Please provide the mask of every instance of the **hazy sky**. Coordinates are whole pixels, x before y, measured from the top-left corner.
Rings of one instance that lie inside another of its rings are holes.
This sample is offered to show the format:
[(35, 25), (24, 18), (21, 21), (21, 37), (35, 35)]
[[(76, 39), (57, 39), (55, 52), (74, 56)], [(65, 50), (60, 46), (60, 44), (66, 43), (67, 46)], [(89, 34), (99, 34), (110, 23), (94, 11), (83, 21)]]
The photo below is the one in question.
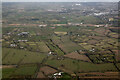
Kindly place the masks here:
[(118, 2), (120, 0), (2, 0), (2, 2)]

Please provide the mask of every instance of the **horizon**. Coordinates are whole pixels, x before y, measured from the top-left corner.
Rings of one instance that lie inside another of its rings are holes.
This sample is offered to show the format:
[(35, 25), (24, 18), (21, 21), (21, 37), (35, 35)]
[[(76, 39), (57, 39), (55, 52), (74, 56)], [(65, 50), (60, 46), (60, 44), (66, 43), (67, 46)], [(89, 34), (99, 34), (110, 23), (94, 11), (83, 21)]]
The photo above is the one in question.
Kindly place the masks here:
[(3, 3), (119, 3), (117, 2), (0, 2)]
[(82, 1), (76, 0), (56, 0), (58, 1), (54, 0), (43, 0), (45, 1), (41, 0), (19, 0), (21, 1), (17, 0), (3, 0), (0, 2), (119, 2), (119, 0), (101, 0), (103, 1), (99, 0), (95, 1), (97, 0), (80, 0)]

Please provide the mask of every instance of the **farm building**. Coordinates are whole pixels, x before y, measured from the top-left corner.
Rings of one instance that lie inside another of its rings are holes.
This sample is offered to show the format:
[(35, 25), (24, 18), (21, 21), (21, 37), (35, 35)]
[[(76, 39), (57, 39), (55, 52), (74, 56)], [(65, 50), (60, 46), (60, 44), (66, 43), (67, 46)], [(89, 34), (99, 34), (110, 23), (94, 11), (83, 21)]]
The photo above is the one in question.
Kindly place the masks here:
[(22, 32), (17, 35), (21, 36), (24, 35), (28, 35), (30, 33), (28, 32)]

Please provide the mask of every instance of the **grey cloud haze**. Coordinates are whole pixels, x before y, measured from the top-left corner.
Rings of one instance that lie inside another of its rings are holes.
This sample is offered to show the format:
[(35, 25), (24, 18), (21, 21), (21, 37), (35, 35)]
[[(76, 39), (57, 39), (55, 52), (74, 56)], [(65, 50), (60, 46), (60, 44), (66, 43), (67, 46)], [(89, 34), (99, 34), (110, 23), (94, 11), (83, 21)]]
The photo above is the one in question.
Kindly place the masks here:
[(2, 2), (118, 2), (120, 0), (2, 0)]

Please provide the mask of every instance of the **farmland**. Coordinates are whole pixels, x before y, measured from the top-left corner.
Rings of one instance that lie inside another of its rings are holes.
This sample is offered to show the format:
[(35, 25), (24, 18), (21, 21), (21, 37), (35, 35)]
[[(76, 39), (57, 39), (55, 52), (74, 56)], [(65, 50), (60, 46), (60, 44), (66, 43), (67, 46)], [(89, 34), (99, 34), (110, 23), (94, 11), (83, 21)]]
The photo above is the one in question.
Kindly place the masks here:
[[(97, 71), (101, 72), (104, 71), (102, 72), (107, 71), (116, 71), (116, 69), (113, 64), (109, 63), (96, 65), (97, 64), (92, 64), (87, 62), (83, 62), (70, 59), (66, 59), (62, 60), (50, 60), (45, 63), (48, 64), (52, 66), (54, 66), (60, 68), (64, 68), (73, 72), (77, 72), (75, 71), (80, 72), (88, 72)], [(109, 65), (109, 69), (108, 67)]]
[(26, 51), (26, 53), (22, 50), (13, 49), (9, 49), (5, 48), (7, 49), (3, 49), (3, 53), (9, 53), (7, 54), (3, 57), (3, 64), (18, 64), (31, 63), (39, 63), (44, 59), (45, 55), (46, 54), (41, 54), (33, 52)]
[(102, 11), (103, 13), (112, 10), (115, 12), (116, 7), (111, 5), (116, 3), (81, 3), (80, 2), (81, 6), (76, 3), (35, 3), (3, 3), (3, 16), (2, 39), (0, 40), (2, 43), (2, 51), (3, 79), (6, 78), (62, 78), (60, 79), (67, 78), (73, 78), (71, 77), (80, 78), (118, 78), (120, 69), (120, 61), (119, 48), (120, 50), (119, 41), (119, 34), (115, 30), (117, 27), (114, 26), (114, 21), (110, 21), (112, 16), (116, 20), (116, 15), (106, 13), (103, 20), (103, 15), (95, 15), (95, 11), (99, 12)]

